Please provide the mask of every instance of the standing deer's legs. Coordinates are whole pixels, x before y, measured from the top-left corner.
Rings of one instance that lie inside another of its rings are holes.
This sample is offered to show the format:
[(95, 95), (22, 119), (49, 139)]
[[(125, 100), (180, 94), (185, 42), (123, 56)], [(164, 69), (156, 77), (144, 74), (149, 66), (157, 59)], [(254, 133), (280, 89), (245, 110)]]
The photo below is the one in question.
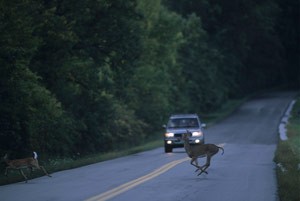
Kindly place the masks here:
[(33, 167), (29, 167), (30, 173), (29, 174), (30, 178), (31, 178), (33, 170)]
[[(22, 170), (23, 169), (19, 169), (20, 174), (24, 177), (25, 181), (26, 184), (28, 182), (28, 178), (27, 177)], [(8, 174), (8, 170), (11, 169), (10, 167), (6, 167), (5, 176), (9, 175)]]
[[(45, 174), (46, 175), (49, 177), (53, 177), (50, 175), (49, 175), (43, 166), (38, 165), (37, 167), (36, 165), (36, 169), (42, 170)], [(30, 176), (31, 176), (34, 169), (33, 167), (29, 167), (30, 169)]]
[(6, 170), (4, 175), (7, 176), (8, 176), (8, 171), (9, 167), (6, 167)]
[(53, 176), (49, 175), (43, 166), (39, 166), (48, 177), (52, 177)]
[(20, 174), (24, 177), (25, 181), (26, 184), (28, 181), (28, 179), (22, 170), (23, 169), (19, 169)]

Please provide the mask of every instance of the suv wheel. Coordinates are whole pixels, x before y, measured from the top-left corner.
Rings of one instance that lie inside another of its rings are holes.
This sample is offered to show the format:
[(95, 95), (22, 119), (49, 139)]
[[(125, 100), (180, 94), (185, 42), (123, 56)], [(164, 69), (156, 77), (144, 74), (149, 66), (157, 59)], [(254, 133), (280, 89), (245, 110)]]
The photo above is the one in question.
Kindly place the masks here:
[(170, 146), (165, 145), (165, 153), (169, 153), (172, 152), (172, 147)]

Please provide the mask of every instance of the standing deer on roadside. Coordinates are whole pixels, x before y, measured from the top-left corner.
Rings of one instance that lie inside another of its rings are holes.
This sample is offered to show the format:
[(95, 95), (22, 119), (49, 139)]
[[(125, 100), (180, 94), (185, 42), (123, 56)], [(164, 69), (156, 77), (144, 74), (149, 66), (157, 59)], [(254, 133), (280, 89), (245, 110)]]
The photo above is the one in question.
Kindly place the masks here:
[(22, 169), (29, 168), (30, 170), (30, 177), (33, 170), (33, 168), (40, 169), (42, 169), (46, 176), (50, 177), (52, 176), (48, 174), (44, 167), (39, 165), (38, 160), (37, 161), (38, 156), (36, 152), (33, 152), (33, 157), (27, 157), (29, 158), (10, 160), (8, 159), (8, 155), (6, 154), (3, 158), (5, 162), (8, 166), (6, 167), (5, 176), (9, 175), (8, 174), (8, 170), (10, 169), (14, 169), (19, 170), (20, 174), (24, 177), (26, 184), (28, 180)]
[[(195, 171), (201, 170), (198, 176), (202, 174), (203, 172), (207, 174), (208, 174), (206, 170), (210, 165), (210, 161), (213, 155), (214, 156), (218, 152), (220, 148), (222, 151), (222, 156), (224, 153), (224, 149), (214, 144), (198, 144), (191, 146), (189, 143), (189, 136), (187, 135), (191, 135), (191, 133), (188, 129), (187, 132), (188, 133), (183, 134), (182, 138), (184, 142), (184, 147), (186, 151), (186, 152), (191, 159), (191, 160), (190, 164), (196, 167), (198, 169)], [(206, 156), (206, 164), (203, 166), (202, 167), (198, 165), (198, 158), (202, 156)]]

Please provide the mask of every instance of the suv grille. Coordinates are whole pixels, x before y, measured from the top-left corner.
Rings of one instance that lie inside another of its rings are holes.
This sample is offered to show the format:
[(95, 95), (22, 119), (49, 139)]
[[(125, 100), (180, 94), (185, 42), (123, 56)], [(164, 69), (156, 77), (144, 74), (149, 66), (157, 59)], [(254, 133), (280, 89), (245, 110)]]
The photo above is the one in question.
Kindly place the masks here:
[(182, 138), (182, 135), (185, 133), (178, 133), (173, 135), (175, 136), (173, 137), (177, 137), (178, 139), (178, 137)]

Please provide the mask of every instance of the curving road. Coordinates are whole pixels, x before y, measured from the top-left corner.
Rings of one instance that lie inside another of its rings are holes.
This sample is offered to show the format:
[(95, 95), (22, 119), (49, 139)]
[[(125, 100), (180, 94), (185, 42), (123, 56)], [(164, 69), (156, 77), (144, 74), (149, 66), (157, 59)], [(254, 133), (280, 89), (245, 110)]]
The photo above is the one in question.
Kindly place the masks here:
[[(0, 186), (0, 200), (5, 201), (84, 201), (108, 200), (117, 201), (131, 200), (144, 201), (155, 200), (164, 201), (178, 201), (182, 200), (197, 201), (215, 201), (219, 200), (226, 201), (277, 201), (277, 189), (275, 173), (275, 165), (273, 161), (274, 153), (278, 139), (278, 125), (281, 117), (295, 95), (293, 92), (276, 92), (265, 94), (250, 100), (244, 104), (229, 117), (206, 130), (206, 142), (219, 144), (225, 147), (225, 155), (218, 154), (213, 157), (211, 166), (208, 170), (208, 175), (203, 174), (199, 176), (194, 172), (195, 168), (189, 164), (189, 160), (186, 156), (184, 149), (174, 149), (173, 153), (165, 154), (162, 148), (136, 154), (75, 169), (54, 173), (52, 178), (42, 177), (31, 180), (26, 184), (23, 182), (4, 186)], [(200, 164), (204, 164), (204, 159), (199, 159)]]

